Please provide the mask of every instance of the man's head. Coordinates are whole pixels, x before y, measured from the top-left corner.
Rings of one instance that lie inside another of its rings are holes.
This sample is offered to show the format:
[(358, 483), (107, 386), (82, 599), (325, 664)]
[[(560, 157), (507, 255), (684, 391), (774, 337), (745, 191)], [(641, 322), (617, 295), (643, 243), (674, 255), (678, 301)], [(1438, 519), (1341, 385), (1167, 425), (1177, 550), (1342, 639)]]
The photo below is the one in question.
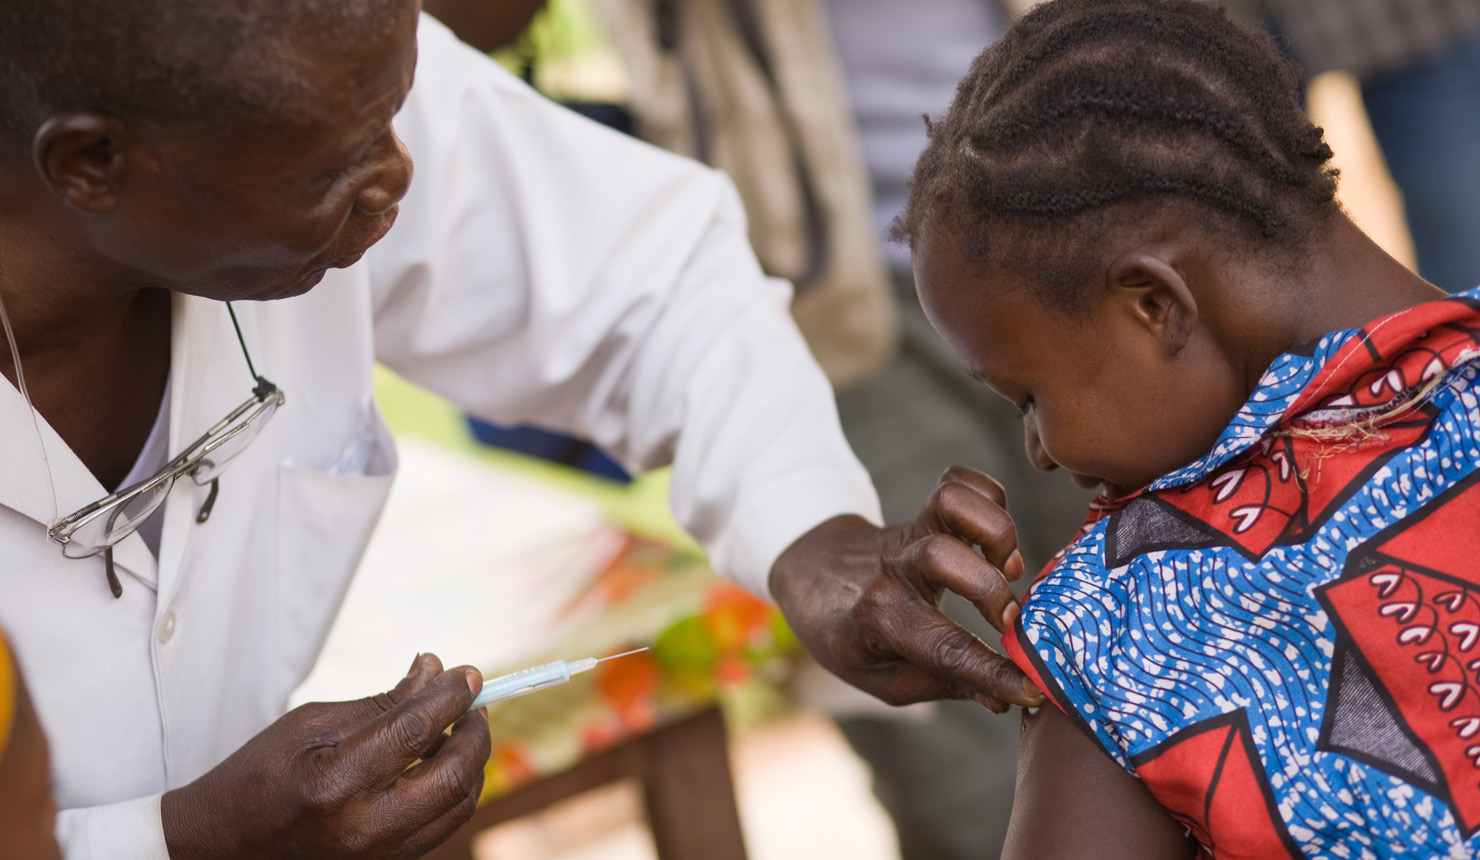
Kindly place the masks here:
[(276, 298), (309, 290), (329, 267), (347, 265), (387, 231), (410, 179), (410, 162), (389, 124), (409, 88), (415, 61), (416, 0), (133, 0), (127, 4), (87, 0), (8, 0), (0, 6), (0, 184), (20, 192), (11, 197), (47, 220), (75, 255), (122, 289), (157, 286), (221, 298)]
[(930, 126), (930, 144), (916, 168), (908, 209), (895, 228), (913, 247), (918, 286), (926, 313), (971, 372), (1024, 410), (1029, 457), (1043, 468), (1059, 465), (1118, 490), (1133, 490), (1207, 451), (1267, 363), (1271, 324), (1300, 297), (1268, 286), (1298, 283), (1302, 268), (1339, 213), (1330, 150), (1300, 108), (1297, 72), (1266, 37), (1239, 28), (1216, 5), (1192, 0), (1054, 0), (1035, 9), (974, 63), (946, 117)]

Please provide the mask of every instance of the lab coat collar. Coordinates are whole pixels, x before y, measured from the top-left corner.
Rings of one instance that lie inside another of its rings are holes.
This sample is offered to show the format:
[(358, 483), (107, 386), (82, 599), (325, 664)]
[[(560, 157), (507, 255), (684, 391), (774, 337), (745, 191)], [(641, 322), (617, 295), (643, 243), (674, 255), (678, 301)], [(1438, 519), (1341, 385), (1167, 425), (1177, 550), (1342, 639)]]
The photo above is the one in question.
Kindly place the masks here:
[(106, 494), (103, 487), (43, 417), (29, 406), (18, 389), (7, 380), (0, 387), (0, 449), (6, 452), (5, 468), (0, 470), (0, 503), (46, 526), (57, 517), (80, 507)]
[[(45, 531), (55, 519), (78, 509), (106, 495), (107, 491), (45, 419), (28, 405), (18, 389), (6, 381), (0, 388), (0, 449), (6, 452), (5, 468), (0, 470), (0, 504), (36, 521), (41, 527), (40, 535), (46, 541)], [(157, 574), (155, 561), (141, 537), (134, 535), (114, 547), (114, 563), (144, 582), (153, 585)], [(61, 553), (60, 544), (54, 550)]]
[[(0, 470), (0, 504), (47, 527), (58, 517), (65, 515), (107, 495), (107, 491), (43, 416), (31, 409), (16, 386), (0, 378), (0, 450), (5, 452), (4, 468)], [(188, 393), (201, 390), (219, 319), (223, 311), (221, 302), (175, 293), (172, 300), (171, 397), (169, 420), (169, 457), (173, 457), (199, 434), (186, 429), (192, 399)], [(158, 582), (159, 564), (139, 535), (132, 535), (114, 548), (114, 563), (151, 586)], [(183, 540), (164, 540), (161, 546), (161, 557), (177, 567), (185, 549)], [(167, 509), (166, 531), (178, 531), (179, 526), (172, 522)]]

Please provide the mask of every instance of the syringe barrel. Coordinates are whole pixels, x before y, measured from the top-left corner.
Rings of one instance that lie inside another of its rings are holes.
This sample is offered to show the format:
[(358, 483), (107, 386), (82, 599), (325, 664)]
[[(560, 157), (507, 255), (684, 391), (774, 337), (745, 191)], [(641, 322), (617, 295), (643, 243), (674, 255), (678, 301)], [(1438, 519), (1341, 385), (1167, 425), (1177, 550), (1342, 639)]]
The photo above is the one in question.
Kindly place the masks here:
[(569, 666), (563, 659), (484, 681), (481, 691), (474, 701), (472, 707), (477, 708), (495, 701), (514, 697), (568, 681), (571, 675)]

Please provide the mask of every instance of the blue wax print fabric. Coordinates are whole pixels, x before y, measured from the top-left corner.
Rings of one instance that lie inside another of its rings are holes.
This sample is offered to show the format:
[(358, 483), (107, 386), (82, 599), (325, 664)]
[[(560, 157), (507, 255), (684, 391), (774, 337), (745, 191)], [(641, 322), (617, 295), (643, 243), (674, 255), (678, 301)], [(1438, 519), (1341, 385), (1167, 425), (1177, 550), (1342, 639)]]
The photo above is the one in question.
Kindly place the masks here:
[(1208, 454), (1124, 499), (1098, 502), (1080, 536), (1040, 576), (1003, 644), (1016, 663), (1115, 760), (1137, 776), (1202, 845), (1203, 856), (1219, 858), (1471, 858), (1480, 852), (1480, 568), (1480, 297), (1479, 290), (1382, 318), (1361, 329), (1334, 332), (1275, 361)]

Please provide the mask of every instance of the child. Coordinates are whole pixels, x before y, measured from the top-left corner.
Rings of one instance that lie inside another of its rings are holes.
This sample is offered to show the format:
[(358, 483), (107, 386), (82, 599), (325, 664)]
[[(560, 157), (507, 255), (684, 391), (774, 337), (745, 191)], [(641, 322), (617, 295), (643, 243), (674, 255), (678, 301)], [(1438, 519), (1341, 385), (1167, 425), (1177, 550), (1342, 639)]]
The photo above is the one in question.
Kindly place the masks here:
[(48, 789), (48, 745), (4, 636), (0, 631), (0, 848), (0, 856), (17, 860), (53, 860), (61, 856), (53, 834), (57, 810)]
[(1381, 252), (1339, 209), (1330, 150), (1300, 109), (1297, 72), (1266, 39), (1236, 27), (1217, 6), (1190, 0), (1057, 0), (1038, 7), (976, 61), (918, 164), (908, 209), (895, 231), (911, 242), (922, 306), (970, 372), (1022, 410), (1028, 455), (1041, 469), (1064, 468), (1105, 491), (1079, 537), (1040, 577), (1003, 644), (1053, 704), (1025, 718), (1018, 794), (1005, 857), (1471, 857), (1480, 847), (1480, 368), (1480, 290), (1450, 299)]

